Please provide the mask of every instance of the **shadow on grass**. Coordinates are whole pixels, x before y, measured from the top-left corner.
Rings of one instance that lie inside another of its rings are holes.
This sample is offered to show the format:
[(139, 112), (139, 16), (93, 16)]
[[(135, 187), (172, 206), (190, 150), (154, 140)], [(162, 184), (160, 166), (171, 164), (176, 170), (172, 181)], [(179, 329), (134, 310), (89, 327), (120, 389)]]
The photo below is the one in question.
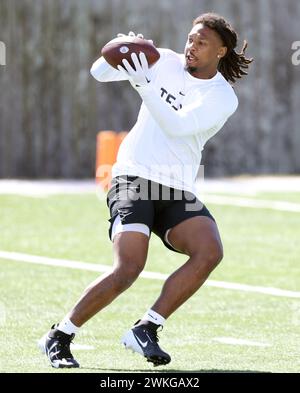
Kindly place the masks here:
[(241, 373), (272, 373), (268, 371), (246, 370), (234, 370), (212, 369), (190, 370), (185, 370), (169, 369), (165, 370), (157, 368), (153, 369), (115, 369), (109, 368), (111, 369), (92, 367), (81, 367), (81, 370), (92, 371), (96, 370), (100, 372), (107, 373), (132, 373), (136, 372), (147, 373), (162, 373), (166, 374), (171, 373), (178, 373), (182, 374), (189, 373)]

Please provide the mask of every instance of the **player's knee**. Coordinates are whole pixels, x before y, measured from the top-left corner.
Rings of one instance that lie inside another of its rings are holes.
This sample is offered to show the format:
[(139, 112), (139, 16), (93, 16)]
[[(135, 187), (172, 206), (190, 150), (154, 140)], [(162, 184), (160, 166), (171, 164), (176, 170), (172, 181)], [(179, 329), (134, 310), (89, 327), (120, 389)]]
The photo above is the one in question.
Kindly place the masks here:
[(209, 252), (207, 253), (206, 258), (207, 269), (210, 271), (211, 271), (220, 263), (223, 258), (223, 248), (221, 243), (217, 242), (214, 246), (210, 248)]
[(128, 263), (127, 266), (114, 269), (113, 274), (113, 278), (115, 289), (118, 291), (122, 291), (130, 287), (138, 277), (142, 270), (143, 270), (141, 266)]
[(212, 246), (208, 247), (207, 248), (203, 254), (203, 250), (198, 250), (195, 254), (196, 259), (198, 262), (199, 266), (199, 270), (203, 270), (204, 269), (207, 273), (208, 274), (220, 263), (223, 258), (223, 248), (221, 243), (217, 242)]
[(224, 256), (224, 254), (223, 247), (221, 243), (217, 243), (217, 244), (212, 252), (212, 262), (214, 266), (214, 267), (218, 265), (222, 260)]

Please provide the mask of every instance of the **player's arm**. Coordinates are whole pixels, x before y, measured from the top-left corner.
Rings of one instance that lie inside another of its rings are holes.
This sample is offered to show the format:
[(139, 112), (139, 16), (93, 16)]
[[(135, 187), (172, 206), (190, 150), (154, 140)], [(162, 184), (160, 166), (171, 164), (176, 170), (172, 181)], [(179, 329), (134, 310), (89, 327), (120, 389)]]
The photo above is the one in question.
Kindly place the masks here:
[(95, 61), (91, 68), (90, 72), (93, 77), (100, 82), (106, 82), (119, 81), (128, 80), (128, 78), (121, 73), (116, 69), (111, 66), (105, 61), (104, 57), (100, 57), (99, 59)]
[(209, 92), (202, 98), (196, 98), (195, 102), (176, 111), (164, 100), (161, 97), (155, 89), (150, 84), (136, 88), (148, 109), (163, 131), (172, 136), (183, 136), (201, 134), (204, 142), (212, 136), (226, 121), (236, 109), (237, 105), (237, 101), (233, 97), (229, 97), (221, 91), (218, 91), (218, 87), (211, 88)]
[(123, 60), (126, 71), (119, 66), (119, 70), (129, 77), (130, 82), (140, 95), (151, 114), (163, 130), (168, 134), (172, 136), (182, 136), (198, 134), (202, 134), (204, 143), (218, 129), (223, 125), (231, 114), (236, 110), (237, 104), (237, 97), (233, 94), (228, 95), (218, 87), (212, 88), (202, 100), (198, 99), (192, 104), (186, 106), (176, 111), (166, 102), (152, 86), (149, 79), (148, 64), (145, 55), (140, 53), (140, 62), (135, 54), (131, 55), (135, 66), (134, 70), (127, 61)]

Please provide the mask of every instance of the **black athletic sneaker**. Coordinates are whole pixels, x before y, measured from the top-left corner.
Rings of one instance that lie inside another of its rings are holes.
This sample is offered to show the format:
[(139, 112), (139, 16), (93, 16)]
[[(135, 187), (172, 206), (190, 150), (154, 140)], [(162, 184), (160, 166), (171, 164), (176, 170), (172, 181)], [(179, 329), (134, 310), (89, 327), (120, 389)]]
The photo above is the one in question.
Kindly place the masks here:
[(52, 367), (57, 368), (78, 368), (79, 364), (73, 357), (70, 351), (70, 344), (76, 334), (69, 335), (57, 329), (57, 325), (53, 325), (50, 331), (43, 336), (38, 342), (38, 345), (42, 352), (46, 354), (49, 360)]
[(171, 357), (159, 347), (158, 342), (159, 341), (156, 329), (148, 325), (136, 325), (141, 321), (138, 321), (133, 328), (126, 333), (123, 338), (121, 342), (125, 345), (126, 349), (131, 349), (136, 352), (146, 357), (148, 362), (153, 362), (154, 366), (165, 365), (171, 361)]

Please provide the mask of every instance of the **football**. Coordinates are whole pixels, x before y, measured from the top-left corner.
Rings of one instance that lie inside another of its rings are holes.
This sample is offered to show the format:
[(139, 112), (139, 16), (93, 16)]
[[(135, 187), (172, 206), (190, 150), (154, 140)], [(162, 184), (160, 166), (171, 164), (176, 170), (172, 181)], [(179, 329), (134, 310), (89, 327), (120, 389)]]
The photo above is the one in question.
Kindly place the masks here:
[(149, 67), (153, 65), (160, 58), (160, 54), (153, 44), (148, 40), (136, 37), (128, 36), (121, 36), (123, 37), (118, 37), (110, 41), (102, 48), (101, 53), (105, 59), (112, 67), (116, 68), (120, 65), (122, 65), (122, 60), (127, 59), (130, 64), (134, 67), (131, 57), (131, 54), (134, 53), (138, 54), (143, 51), (148, 61)]

